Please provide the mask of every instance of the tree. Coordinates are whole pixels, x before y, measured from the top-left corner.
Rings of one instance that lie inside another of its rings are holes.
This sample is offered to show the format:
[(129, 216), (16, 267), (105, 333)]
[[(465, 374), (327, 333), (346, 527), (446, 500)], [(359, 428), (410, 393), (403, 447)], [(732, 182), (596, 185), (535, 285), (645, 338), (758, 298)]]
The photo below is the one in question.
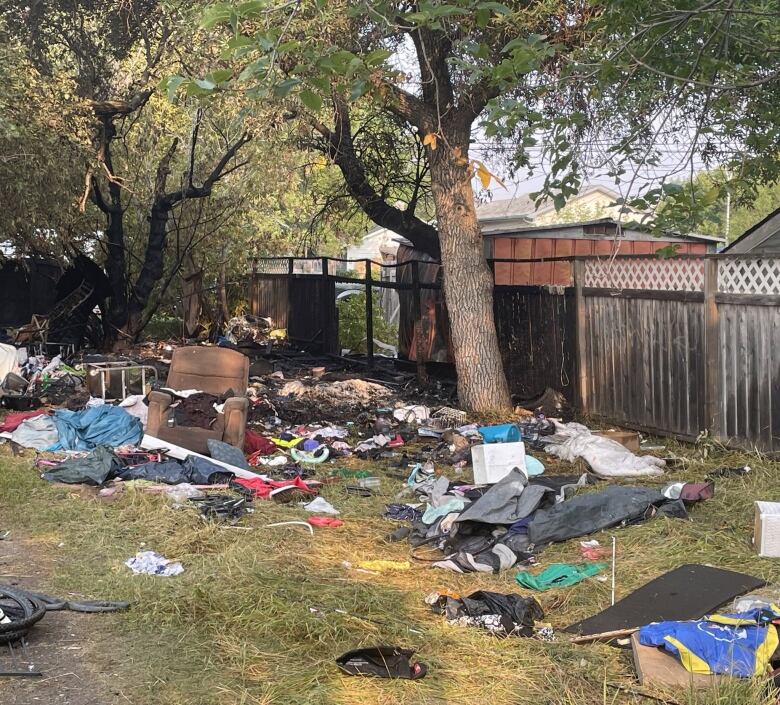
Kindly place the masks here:
[[(322, 137), (353, 198), (373, 221), (405, 236), (421, 250), (442, 258), (445, 295), (451, 319), (460, 403), (474, 409), (506, 408), (509, 399), (492, 318), (491, 276), (482, 254), (482, 242), (473, 204), (472, 178), (475, 174), (486, 188), (493, 175), (470, 153), (475, 125), (489, 140), (509, 146), (511, 169), (533, 165), (527, 148), (541, 140), (549, 174), (538, 197), (551, 197), (559, 209), (577, 191), (589, 170), (602, 167), (619, 180), (631, 170), (659, 164), (657, 145), (664, 136), (685, 134), (696, 150), (702, 138), (711, 158), (750, 160), (759, 179), (778, 173), (773, 160), (780, 142), (780, 101), (766, 99), (778, 89), (778, 52), (774, 48), (780, 20), (770, 1), (694, 0), (539, 0), (505, 3), (479, 0), (326, 2), (322, 1), (260, 2), (218, 3), (207, 10), (204, 27), (227, 26), (230, 33), (223, 59), (231, 56), (242, 68), (230, 86), (239, 86), (264, 105), (278, 103), (290, 118), (301, 119)], [(404, 210), (385, 199), (355, 149), (355, 136), (363, 127), (354, 117), (366, 104), (385, 112), (417, 132), (424, 145), (436, 218), (434, 227), (418, 216), (410, 202)], [(632, 208), (644, 210), (664, 196), (664, 187), (636, 193), (633, 177), (627, 200)], [(173, 80), (189, 87), (193, 81), (177, 76)], [(203, 93), (219, 92), (222, 86), (212, 86)]]

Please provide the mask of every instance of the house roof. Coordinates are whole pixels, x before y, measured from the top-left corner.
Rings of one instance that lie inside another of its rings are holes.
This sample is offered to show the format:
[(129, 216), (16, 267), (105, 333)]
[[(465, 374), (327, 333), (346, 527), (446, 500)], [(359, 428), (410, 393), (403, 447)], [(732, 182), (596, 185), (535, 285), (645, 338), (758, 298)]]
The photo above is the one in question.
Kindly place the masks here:
[(759, 248), (774, 236), (780, 235), (780, 208), (778, 208), (763, 219), (750, 228), (733, 242), (726, 246), (722, 251), (734, 254), (743, 254), (751, 252)]
[[(619, 223), (610, 217), (592, 220), (568, 223), (533, 225), (509, 228), (505, 230), (495, 230), (485, 234), (485, 237), (508, 236), (518, 236), (531, 237), (538, 233), (546, 237), (555, 236), (556, 232), (561, 237), (569, 238), (586, 237), (590, 235), (602, 235), (609, 234), (606, 229), (613, 230), (618, 227)], [(667, 232), (663, 234), (664, 239), (703, 242), (718, 244), (724, 242), (723, 238), (696, 234), (685, 234)], [(648, 239), (653, 240), (657, 238), (649, 229), (634, 223), (622, 224), (624, 236), (630, 234), (632, 239)]]
[[(555, 210), (552, 202), (544, 202), (537, 208), (534, 200), (528, 192), (509, 199), (494, 201), (478, 205), (476, 209), (478, 218), (481, 222), (522, 218), (526, 218), (530, 221), (533, 216)], [(600, 193), (614, 200), (621, 198), (618, 193), (604, 186), (598, 184), (589, 186), (578, 193), (572, 200), (584, 197), (593, 193)]]

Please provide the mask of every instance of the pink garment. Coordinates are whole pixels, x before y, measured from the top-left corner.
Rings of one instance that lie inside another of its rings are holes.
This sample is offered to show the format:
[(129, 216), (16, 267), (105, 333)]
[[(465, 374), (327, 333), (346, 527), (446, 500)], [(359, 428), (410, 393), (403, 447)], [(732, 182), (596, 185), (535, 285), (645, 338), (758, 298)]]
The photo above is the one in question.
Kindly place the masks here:
[(28, 419), (42, 415), (47, 413), (44, 409), (34, 411), (10, 413), (3, 418), (0, 427), (0, 432), (12, 432), (24, 421)]

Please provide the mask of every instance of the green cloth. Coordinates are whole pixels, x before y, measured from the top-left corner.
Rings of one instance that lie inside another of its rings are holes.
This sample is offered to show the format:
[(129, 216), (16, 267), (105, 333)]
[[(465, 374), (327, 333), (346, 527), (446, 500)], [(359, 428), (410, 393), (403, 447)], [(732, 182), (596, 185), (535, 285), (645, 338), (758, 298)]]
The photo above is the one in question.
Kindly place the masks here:
[(521, 585), (527, 588), (539, 591), (545, 591), (553, 588), (573, 586), (586, 578), (595, 575), (608, 566), (608, 563), (585, 563), (577, 565), (558, 563), (550, 566), (535, 576), (525, 571), (519, 571), (516, 575), (516, 581)]

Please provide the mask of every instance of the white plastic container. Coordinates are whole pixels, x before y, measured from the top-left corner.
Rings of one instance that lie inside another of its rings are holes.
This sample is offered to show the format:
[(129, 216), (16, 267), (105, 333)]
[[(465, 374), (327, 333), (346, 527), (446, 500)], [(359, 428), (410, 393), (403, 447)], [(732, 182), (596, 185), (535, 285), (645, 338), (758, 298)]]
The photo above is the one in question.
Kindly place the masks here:
[(485, 444), (472, 446), (471, 451), (474, 478), (475, 484), (493, 484), (504, 478), (515, 468), (519, 469), (527, 476), (525, 461), (525, 451), (523, 442)]
[(753, 542), (759, 556), (776, 558), (780, 557), (780, 503), (764, 501), (755, 501), (755, 521)]

